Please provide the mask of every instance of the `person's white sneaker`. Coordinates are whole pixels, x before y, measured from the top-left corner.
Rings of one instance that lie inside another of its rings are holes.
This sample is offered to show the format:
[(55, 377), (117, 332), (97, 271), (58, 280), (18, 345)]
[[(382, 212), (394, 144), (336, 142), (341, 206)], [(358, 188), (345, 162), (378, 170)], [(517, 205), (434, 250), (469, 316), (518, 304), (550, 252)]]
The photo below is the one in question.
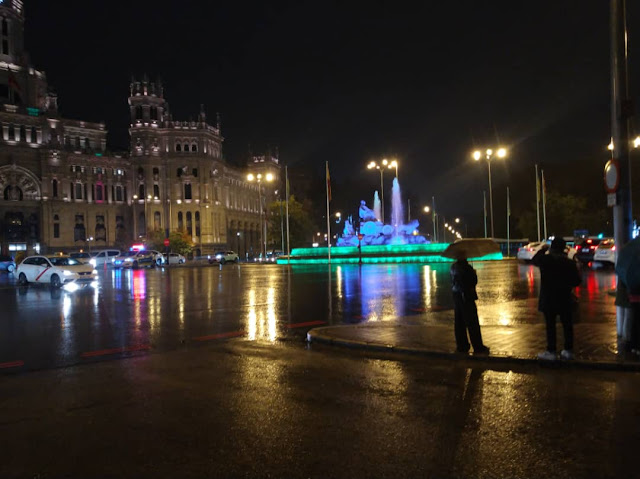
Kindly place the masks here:
[(562, 350), (560, 355), (562, 359), (569, 360), (570, 360), (574, 359), (574, 355), (571, 351), (567, 350)]
[(537, 357), (542, 360), (551, 361), (556, 360), (557, 358), (555, 353), (549, 351), (545, 351), (540, 353), (539, 353)]

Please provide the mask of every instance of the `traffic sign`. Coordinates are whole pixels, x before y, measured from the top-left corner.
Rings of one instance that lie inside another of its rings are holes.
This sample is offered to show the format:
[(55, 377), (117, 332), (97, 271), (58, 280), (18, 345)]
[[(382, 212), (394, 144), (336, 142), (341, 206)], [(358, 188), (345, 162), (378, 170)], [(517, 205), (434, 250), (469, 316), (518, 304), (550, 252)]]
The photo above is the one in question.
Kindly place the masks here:
[(170, 243), (169, 239), (165, 239), (164, 242), (164, 246), (167, 247), (171, 244)]
[(608, 193), (613, 193), (617, 192), (619, 186), (620, 178), (620, 169), (618, 161), (613, 158), (606, 163), (604, 171), (604, 178), (605, 188)]
[(359, 232), (358, 237), (359, 241), (361, 241), (364, 237), (364, 235), (360, 233)]

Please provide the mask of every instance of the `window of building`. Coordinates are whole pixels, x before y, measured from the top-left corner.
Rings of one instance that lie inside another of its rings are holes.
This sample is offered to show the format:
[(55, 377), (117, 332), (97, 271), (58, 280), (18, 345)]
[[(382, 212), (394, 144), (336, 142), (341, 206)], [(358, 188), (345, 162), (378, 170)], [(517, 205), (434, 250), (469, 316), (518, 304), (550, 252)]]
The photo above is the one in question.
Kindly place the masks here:
[(15, 140), (15, 129), (14, 125), (10, 124), (8, 128), (8, 136), (9, 140)]
[(153, 187), (154, 195), (154, 199), (159, 199), (160, 195), (159, 189), (159, 185), (158, 184), (154, 184)]
[(33, 143), (37, 143), (37, 129), (34, 127), (32, 127), (31, 130), (31, 142)]
[(184, 226), (183, 221), (183, 214), (182, 212), (178, 212), (178, 228), (181, 232), (182, 231)]
[(57, 179), (53, 179), (52, 184), (52, 196), (53, 198), (57, 198), (58, 196), (58, 183)]
[(59, 217), (58, 215), (54, 215), (53, 221), (54, 219), (53, 230), (53, 237), (55, 238), (59, 238), (60, 236), (60, 232)]
[(74, 237), (74, 241), (86, 241), (86, 231), (84, 223), (84, 215), (75, 215)]
[(196, 236), (199, 237), (200, 237), (200, 213), (196, 211), (195, 214), (195, 228)]
[(26, 134), (26, 127), (23, 125), (21, 125), (20, 128), (20, 141), (25, 142), (27, 141)]
[(143, 117), (143, 111), (142, 106), (137, 106), (136, 109), (136, 119), (141, 120)]
[(4, 54), (9, 54), (8, 40), (7, 39), (3, 39), (2, 42), (2, 50)]
[(153, 169), (153, 176), (155, 181), (158, 181), (159, 179), (159, 168), (155, 167)]
[(98, 182), (95, 186), (95, 198), (94, 198), (96, 202), (103, 202), (104, 200), (104, 187), (102, 183)]
[(84, 145), (85, 149), (90, 149), (91, 147), (90, 143), (90, 139), (89, 138), (85, 138), (84, 141)]
[(184, 152), (189, 152), (189, 146), (188, 144), (184, 144)]
[(178, 168), (177, 171), (177, 177), (179, 178), (181, 177), (183, 173), (183, 169), (182, 168)]
[(8, 23), (6, 17), (3, 17), (2, 20), (2, 35), (7, 36), (8, 36)]
[(77, 200), (81, 200), (83, 197), (83, 184), (81, 183), (75, 183), (75, 199)]
[(192, 173), (194, 177), (198, 177), (198, 170), (197, 168), (193, 168), (192, 171)]
[(145, 188), (144, 184), (140, 184), (139, 186), (139, 190), (138, 195), (139, 199), (144, 199), (145, 197)]
[(156, 230), (160, 230), (161, 228), (161, 216), (160, 212), (155, 212), (154, 215), (154, 229)]
[(175, 151), (177, 152), (181, 152), (181, 144), (177, 143), (176, 143), (175, 147)]
[(94, 237), (95, 241), (106, 241), (107, 239), (106, 234), (105, 219), (103, 215), (96, 215), (96, 221), (95, 232)]
[(139, 214), (139, 218), (138, 225), (139, 233), (142, 237), (146, 235), (146, 219), (145, 214), (146, 213), (142, 212)]
[(184, 199), (187, 200), (191, 200), (192, 198), (192, 188), (190, 183), (185, 183), (184, 186)]
[(186, 213), (186, 229), (189, 236), (193, 236), (192, 219), (192, 214), (190, 211)]
[(157, 107), (151, 107), (150, 110), (150, 116), (151, 120), (157, 120), (158, 118), (157, 111)]
[(197, 144), (193, 143), (195, 144), (192, 144), (191, 149), (192, 152), (196, 152), (198, 151)]
[(137, 171), (138, 179), (143, 180), (144, 178), (144, 169), (143, 167), (139, 167)]
[(81, 141), (79, 136), (75, 138), (75, 146), (76, 150), (80, 150), (81, 146)]
[(115, 199), (117, 202), (121, 202), (124, 201), (123, 188), (121, 185), (117, 185), (116, 187), (115, 185)]

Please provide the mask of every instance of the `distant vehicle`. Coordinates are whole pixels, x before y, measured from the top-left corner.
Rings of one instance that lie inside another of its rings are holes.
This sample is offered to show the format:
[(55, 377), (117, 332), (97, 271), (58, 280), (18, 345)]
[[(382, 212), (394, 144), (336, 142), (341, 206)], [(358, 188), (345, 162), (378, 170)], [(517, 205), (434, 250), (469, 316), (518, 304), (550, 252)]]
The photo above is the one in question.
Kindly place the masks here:
[(228, 262), (232, 262), (239, 263), (239, 258), (237, 254), (232, 251), (228, 250), (226, 251), (222, 251), (216, 252), (213, 256), (208, 258), (209, 264), (217, 263), (224, 264)]
[(166, 263), (170, 264), (184, 264), (186, 263), (186, 259), (183, 255), (176, 253), (171, 253), (167, 254), (164, 254), (164, 258)]
[(114, 258), (120, 255), (120, 250), (114, 249), (107, 249), (98, 251), (92, 253), (92, 257), (90, 261), (95, 267), (107, 265), (112, 265)]
[(517, 254), (517, 259), (521, 261), (530, 262), (537, 252), (546, 245), (548, 246), (547, 242), (541, 241), (543, 242), (531, 242), (526, 245), (519, 248)]
[(584, 263), (588, 263), (593, 261), (596, 248), (602, 240), (594, 238), (587, 238), (582, 241), (576, 246), (577, 254), (577, 259)]
[(616, 248), (614, 239), (606, 239), (601, 241), (599, 245), (596, 248), (594, 253), (593, 262), (602, 265), (610, 266), (614, 266), (617, 258)]
[(283, 252), (279, 250), (273, 250), (275, 251), (268, 252), (266, 257), (266, 261), (269, 262), (273, 263), (277, 262), (277, 257), (282, 256)]
[(9, 273), (13, 273), (16, 267), (16, 264), (14, 260), (11, 256), (1, 255), (0, 256), (0, 270), (2, 271), (6, 271)]
[(125, 252), (113, 259), (113, 267), (117, 269), (124, 268), (134, 268), (136, 269), (140, 267), (155, 267), (157, 264), (157, 260), (154, 253), (150, 251), (142, 250), (140, 251), (131, 251)]
[(86, 264), (89, 263), (92, 257), (90, 253), (86, 252), (73, 252), (69, 254), (69, 258), (70, 257), (79, 261)]
[(31, 283), (50, 283), (53, 288), (58, 288), (69, 283), (86, 284), (90, 284), (97, 280), (97, 273), (92, 265), (83, 263), (69, 256), (61, 256), (57, 255), (47, 256), (38, 255), (28, 257), (16, 268), (19, 284), (25, 286)]

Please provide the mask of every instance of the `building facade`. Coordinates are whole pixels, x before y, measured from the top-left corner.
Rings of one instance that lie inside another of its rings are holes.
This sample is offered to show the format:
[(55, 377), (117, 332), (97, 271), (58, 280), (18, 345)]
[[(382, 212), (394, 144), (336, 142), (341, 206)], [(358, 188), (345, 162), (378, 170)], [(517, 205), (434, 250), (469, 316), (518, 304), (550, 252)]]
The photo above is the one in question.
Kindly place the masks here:
[[(253, 160), (246, 170), (227, 165), (223, 158), (220, 122), (210, 125), (202, 107), (195, 122), (173, 120), (160, 82), (152, 82), (145, 78), (130, 83), (130, 150), (128, 154), (108, 154), (106, 147), (106, 125), (62, 118), (59, 114), (56, 95), (49, 90), (45, 74), (29, 65), (23, 48), (24, 20), (23, 2), (19, 0), (3, 0), (0, 5), (0, 244), (4, 252), (49, 252), (118, 246), (122, 248), (134, 242), (144, 241), (154, 231), (184, 231), (193, 239), (196, 255), (205, 255), (224, 248), (237, 250), (242, 256), (261, 252), (261, 200), (263, 209), (274, 192), (274, 186), (248, 181), (247, 173), (254, 168)], [(280, 173), (277, 159), (269, 157), (268, 168), (277, 179)], [(265, 164), (257, 159), (255, 167), (264, 171)]]

